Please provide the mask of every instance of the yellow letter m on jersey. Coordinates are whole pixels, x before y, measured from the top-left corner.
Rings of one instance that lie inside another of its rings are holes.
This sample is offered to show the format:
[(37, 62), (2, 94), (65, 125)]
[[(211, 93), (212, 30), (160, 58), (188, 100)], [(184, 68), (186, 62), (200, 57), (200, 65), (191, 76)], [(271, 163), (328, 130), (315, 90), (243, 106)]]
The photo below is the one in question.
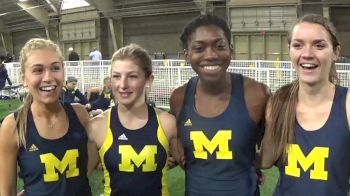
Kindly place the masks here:
[[(193, 141), (194, 147), (194, 157), (196, 158), (203, 159), (207, 159), (208, 153), (213, 154), (215, 149), (218, 147), (218, 151), (216, 153), (216, 158), (219, 159), (232, 159), (233, 155), (232, 151), (229, 150), (229, 140), (231, 140), (231, 135), (232, 131), (230, 130), (219, 130), (212, 139), (213, 140), (208, 140), (208, 139), (203, 132), (204, 131), (191, 131), (190, 135), (190, 139)], [(205, 147), (207, 151), (204, 150)]]
[(327, 180), (328, 178), (328, 173), (325, 169), (325, 161), (329, 154), (329, 148), (327, 147), (314, 147), (310, 153), (305, 157), (302, 151), (299, 146), (300, 145), (295, 144), (291, 144), (289, 147), (288, 152), (288, 164), (285, 168), (285, 172), (286, 174), (291, 176), (300, 177), (300, 168), (298, 168), (298, 162), (305, 173), (313, 164), (313, 170), (310, 171), (310, 179), (321, 180)]
[(77, 149), (70, 149), (72, 150), (67, 150), (61, 162), (54, 154), (50, 153), (40, 155), (41, 164), (42, 163), (44, 163), (46, 172), (44, 175), (44, 181), (47, 182), (58, 181), (59, 177), (58, 172), (57, 174), (56, 170), (62, 174), (63, 174), (67, 167), (68, 165), (68, 169), (66, 172), (66, 177), (69, 178), (79, 176), (79, 168), (77, 168), (77, 158), (79, 157), (79, 153)]
[[(142, 171), (145, 172), (151, 172), (156, 170), (157, 166), (155, 162), (155, 156), (157, 152), (157, 146), (155, 145), (145, 145), (141, 152), (137, 154), (131, 145), (120, 145), (119, 148), (119, 152), (121, 155), (121, 162), (119, 165), (119, 169), (120, 171), (129, 172), (134, 172), (134, 168), (135, 164), (138, 168), (142, 165)], [(132, 164), (132, 160), (133, 162), (134, 164)]]

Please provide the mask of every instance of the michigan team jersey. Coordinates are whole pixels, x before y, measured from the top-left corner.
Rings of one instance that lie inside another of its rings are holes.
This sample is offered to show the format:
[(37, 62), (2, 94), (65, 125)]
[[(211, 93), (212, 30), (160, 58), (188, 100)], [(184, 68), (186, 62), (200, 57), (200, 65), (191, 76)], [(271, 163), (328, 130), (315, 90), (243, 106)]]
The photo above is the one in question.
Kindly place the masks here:
[(154, 108), (148, 106), (148, 121), (144, 127), (136, 130), (130, 130), (124, 127), (120, 122), (117, 110), (117, 106), (113, 106), (108, 112), (108, 128), (106, 138), (99, 151), (102, 164), (104, 170), (105, 188), (104, 194), (107, 196), (111, 195), (124, 196), (153, 195), (151, 196), (169, 195), (167, 187), (166, 170), (167, 170), (166, 163), (169, 146), (168, 141), (161, 126), (157, 115)]
[(244, 98), (243, 79), (242, 75), (236, 74), (231, 74), (232, 88), (229, 104), (223, 113), (213, 118), (208, 118), (201, 116), (196, 112), (195, 105), (195, 96), (198, 77), (194, 77), (189, 80), (185, 94), (184, 103), (177, 122), (180, 136), (183, 144), (186, 160), (186, 183), (185, 191), (186, 195), (215, 196), (233, 195), (242, 196), (250, 196), (258, 194), (257, 178), (254, 165), (255, 155), (255, 146), (257, 141), (258, 131), (258, 127), (250, 117)]
[(72, 90), (68, 90), (65, 86), (64, 88), (63, 86), (62, 91), (60, 96), (60, 100), (64, 103), (79, 103), (83, 105), (87, 104), (88, 102), (87, 98), (81, 93), (79, 89)]
[(296, 196), (300, 195), (317, 196), (348, 196), (349, 192), (350, 162), (350, 135), (346, 111), (346, 102), (347, 88), (337, 86), (330, 114), (327, 121), (320, 129), (313, 131), (305, 131), (297, 122), (295, 130), (295, 143), (289, 146), (286, 161), (286, 163), (281, 163), (280, 170), (280, 178), (275, 191), (275, 196)]
[(101, 109), (102, 110), (106, 110), (110, 107), (111, 103), (111, 100), (113, 100), (113, 96), (111, 91), (103, 91), (96, 99), (96, 100), (91, 103), (91, 110)]
[(34, 122), (31, 110), (29, 110), (27, 118), (26, 149), (22, 146), (20, 147), (18, 157), (18, 162), (20, 170), (19, 175), (24, 181), (25, 196), (72, 196), (91, 195), (91, 192), (86, 174), (87, 166), (87, 137), (85, 129), (81, 124), (74, 110), (70, 104), (65, 104), (64, 107), (69, 120), (69, 127), (67, 132), (63, 137), (56, 139), (46, 139), (41, 137), (38, 132)]

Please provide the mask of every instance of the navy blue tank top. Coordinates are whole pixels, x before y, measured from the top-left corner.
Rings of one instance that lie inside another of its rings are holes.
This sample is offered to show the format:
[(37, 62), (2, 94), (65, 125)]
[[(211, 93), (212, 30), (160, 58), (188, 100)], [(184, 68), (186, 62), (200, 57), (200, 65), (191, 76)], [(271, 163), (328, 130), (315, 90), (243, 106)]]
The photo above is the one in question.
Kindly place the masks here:
[(24, 181), (25, 196), (71, 196), (92, 195), (88, 181), (87, 174), (87, 142), (88, 140), (86, 132), (79, 120), (74, 110), (70, 104), (65, 104), (64, 108), (69, 120), (69, 127), (67, 133), (62, 137), (58, 139), (46, 139), (41, 137), (38, 132), (34, 122), (31, 110), (29, 110), (27, 118), (26, 149), (22, 145), (19, 149), (18, 162), (20, 170), (19, 175)]
[(229, 104), (223, 113), (215, 117), (211, 118), (202, 117), (196, 112), (195, 103), (196, 85), (197, 87), (198, 77), (194, 77), (189, 80), (185, 94), (184, 103), (177, 122), (179, 131), (179, 135), (183, 144), (186, 160), (185, 170), (186, 174), (185, 191), (186, 195), (208, 195), (222, 196), (226, 195), (249, 196), (258, 194), (257, 176), (256, 176), (254, 163), (255, 157), (255, 147), (257, 140), (258, 132), (258, 128), (254, 121), (250, 117), (244, 98), (243, 75), (231, 73), (231, 77), (232, 85), (231, 96)]
[(346, 111), (346, 98), (348, 89), (344, 87), (336, 86), (336, 89), (330, 114), (325, 124), (320, 129), (313, 131), (306, 131), (296, 121), (295, 136), (295, 143), (290, 145), (287, 156), (286, 163), (281, 162), (280, 169), (280, 178), (275, 191), (275, 196), (297, 196), (301, 195), (316, 196), (348, 196), (349, 192), (350, 162), (350, 135)]
[(112, 92), (110, 91), (105, 91), (101, 92), (96, 99), (96, 100), (91, 103), (91, 109), (94, 110), (99, 109), (103, 110), (107, 110), (109, 108), (111, 101), (113, 98)]
[(105, 186), (104, 193), (105, 196), (113, 195), (124, 196), (141, 196), (145, 195), (160, 196), (164, 196), (169, 195), (166, 176), (167, 168), (166, 162), (169, 149), (169, 144), (154, 108), (148, 106), (148, 120), (145, 126), (136, 130), (130, 130), (124, 127), (121, 123), (118, 115), (117, 106), (113, 106), (108, 113), (108, 128), (105, 140), (99, 151), (102, 164), (104, 171)]

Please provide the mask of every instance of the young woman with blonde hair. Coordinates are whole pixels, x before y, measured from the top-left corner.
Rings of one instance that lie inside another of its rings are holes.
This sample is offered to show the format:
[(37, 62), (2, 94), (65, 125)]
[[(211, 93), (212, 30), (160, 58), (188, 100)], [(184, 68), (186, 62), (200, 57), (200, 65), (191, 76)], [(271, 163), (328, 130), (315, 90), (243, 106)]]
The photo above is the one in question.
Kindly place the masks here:
[(21, 74), (24, 86), (28, 89), (28, 94), (20, 110), (7, 116), (4, 120), (0, 130), (0, 195), (5, 196), (16, 195), (17, 163), (19, 167), (19, 175), (24, 181), (25, 196), (38, 195), (58, 195), (62, 196), (67, 195), (91, 195), (91, 191), (89, 185), (87, 177), (87, 167), (88, 157), (87, 146), (88, 138), (85, 129), (88, 122), (88, 116), (87, 112), (83, 106), (79, 105), (62, 104), (59, 100), (64, 81), (64, 75), (63, 58), (60, 50), (57, 45), (49, 40), (36, 38), (28, 41), (22, 49), (20, 54)]
[(99, 149), (100, 157), (104, 172), (105, 187), (104, 192), (105, 195), (153, 195), (151, 196), (169, 195), (167, 183), (167, 166), (166, 162), (170, 152), (177, 159), (176, 134), (176, 122), (174, 117), (166, 112), (149, 106), (146, 102), (146, 93), (152, 84), (153, 79), (152, 68), (152, 62), (146, 50), (135, 44), (131, 44), (121, 48), (112, 56), (111, 75), (111, 87), (114, 97), (118, 100), (117, 104), (92, 120), (89, 127), (89, 138), (94, 141)]

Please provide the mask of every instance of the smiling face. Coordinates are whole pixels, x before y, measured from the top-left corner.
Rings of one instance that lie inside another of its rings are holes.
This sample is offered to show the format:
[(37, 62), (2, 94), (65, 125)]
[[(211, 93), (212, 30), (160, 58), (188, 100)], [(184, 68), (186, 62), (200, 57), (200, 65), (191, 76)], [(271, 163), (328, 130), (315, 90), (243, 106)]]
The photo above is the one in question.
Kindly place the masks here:
[(215, 25), (210, 25), (206, 26), (201, 26), (196, 29), (189, 38), (187, 43), (188, 47), (185, 51), (185, 56), (187, 61), (190, 62), (192, 67), (202, 80), (209, 81), (216, 81), (226, 77), (224, 77), (227, 69), (230, 63), (231, 57), (231, 53), (230, 44), (224, 33), (222, 29)]
[(311, 85), (319, 83), (327, 83), (329, 80), (330, 71), (334, 61), (336, 60), (338, 56), (340, 51), (340, 47), (338, 46), (334, 48), (331, 40), (331, 36), (329, 32), (322, 26), (318, 24), (306, 22), (302, 22), (294, 26), (291, 36), (290, 51), (290, 56), (294, 67), (296, 71), (299, 78), (299, 81)]
[(48, 104), (58, 101), (63, 86), (64, 76), (63, 65), (58, 55), (55, 50), (51, 49), (43, 48), (45, 49), (37, 49), (30, 51), (27, 55), (27, 59), (24, 65), (24, 71), (22, 77), (24, 83), (33, 97), (33, 101), (36, 101)]
[(145, 103), (145, 90), (147, 85), (148, 87), (151, 83), (153, 78), (152, 74), (150, 77), (146, 78), (144, 70), (137, 64), (133, 60), (127, 59), (122, 60), (117, 60), (113, 62), (111, 70), (112, 74), (111, 77), (111, 86), (113, 94), (117, 99), (119, 104), (129, 107), (135, 105), (140, 105)]

